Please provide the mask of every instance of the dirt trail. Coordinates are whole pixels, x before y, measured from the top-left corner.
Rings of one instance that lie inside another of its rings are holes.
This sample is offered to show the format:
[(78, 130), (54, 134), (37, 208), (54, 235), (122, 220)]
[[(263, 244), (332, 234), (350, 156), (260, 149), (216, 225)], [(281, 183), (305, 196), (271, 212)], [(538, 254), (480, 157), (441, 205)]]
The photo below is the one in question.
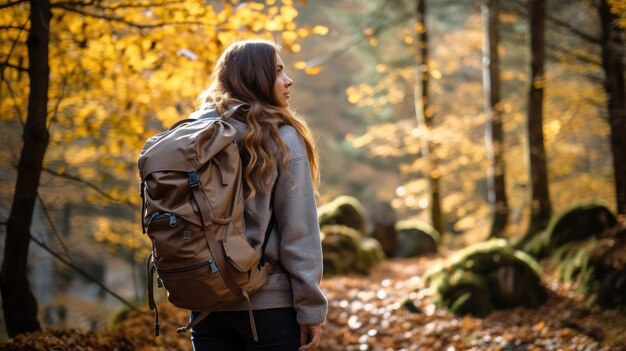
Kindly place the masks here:
[(501, 350), (505, 351), (540, 350), (626, 350), (626, 314), (613, 310), (605, 310), (590, 304), (584, 296), (544, 275), (544, 282), (551, 290), (549, 301), (537, 310), (521, 308), (495, 312), (484, 318), (458, 317), (432, 305), (432, 292), (425, 288), (421, 278), (424, 272), (437, 261), (437, 257), (386, 261), (375, 268), (368, 277), (358, 276), (327, 278), (322, 285), (329, 299), (329, 313), (321, 350)]

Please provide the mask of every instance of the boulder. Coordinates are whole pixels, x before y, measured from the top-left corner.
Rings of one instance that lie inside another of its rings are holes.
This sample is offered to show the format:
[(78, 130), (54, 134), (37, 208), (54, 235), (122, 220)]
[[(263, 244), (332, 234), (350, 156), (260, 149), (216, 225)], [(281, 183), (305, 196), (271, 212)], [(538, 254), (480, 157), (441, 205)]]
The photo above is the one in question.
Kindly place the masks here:
[(365, 274), (369, 273), (370, 268), (383, 261), (386, 257), (381, 244), (377, 239), (371, 238), (362, 238), (360, 241), (360, 245), (361, 251), (357, 256), (357, 260), (355, 266), (355, 271)]
[(449, 307), (450, 311), (458, 315), (462, 315), (471, 314), (479, 316), (484, 316), (491, 312), (494, 308), (492, 304), (488, 287), (484, 278), (470, 271), (458, 270), (449, 276), (449, 280), (445, 281), (446, 286), (441, 288), (441, 296), (439, 302), (440, 305)]
[(340, 196), (332, 201), (318, 208), (318, 215), (320, 228), (327, 225), (343, 225), (354, 229), (361, 233), (364, 236), (367, 232), (367, 227), (366, 212), (359, 200), (350, 196)]
[(597, 204), (586, 204), (576, 206), (568, 209), (557, 215), (551, 222), (547, 230), (549, 233), (550, 247), (553, 248), (559, 247), (565, 243), (573, 241), (580, 241), (588, 238), (592, 236), (599, 236), (607, 229), (613, 227), (617, 222), (615, 217), (607, 207)]
[(594, 236), (583, 241), (576, 241), (564, 244), (552, 253), (549, 261), (554, 269), (555, 276), (560, 280), (572, 283), (584, 292), (593, 295), (600, 306), (607, 308), (613, 308), (626, 307), (626, 221), (606, 231), (599, 237)]
[(326, 225), (321, 228), (322, 240), (323, 259), (324, 275), (337, 275), (344, 274), (352, 270), (355, 264), (357, 255), (359, 250), (360, 241), (360, 233), (356, 230), (347, 226), (333, 225)]
[(534, 256), (543, 257), (556, 249), (569, 242), (577, 242), (585, 240), (591, 237), (598, 237), (606, 230), (614, 226), (617, 222), (616, 218), (606, 206), (594, 203), (581, 204), (570, 207), (564, 210), (552, 217), (547, 229), (540, 233), (528, 236), (524, 238), (518, 247)]
[(375, 201), (368, 204), (366, 209), (369, 216), (369, 220), (371, 224), (371, 230), (369, 235), (379, 241), (386, 256), (393, 256), (397, 248), (397, 243), (398, 241), (395, 226), (397, 219), (396, 214), (393, 208), (389, 203), (380, 201)]
[(425, 280), (427, 285), (435, 291), (435, 301), (438, 305), (449, 309), (455, 313), (483, 316), (495, 309), (503, 309), (519, 306), (536, 307), (544, 303), (547, 299), (547, 291), (541, 282), (538, 264), (532, 258), (521, 251), (513, 249), (505, 240), (494, 240), (486, 242), (475, 244), (458, 252), (443, 263), (427, 272)]
[(440, 241), (440, 235), (436, 230), (426, 223), (416, 220), (404, 220), (398, 222), (395, 227), (397, 234), (397, 248), (392, 256), (402, 258), (416, 257), (422, 255), (437, 252), (437, 248)]
[(363, 238), (359, 232), (353, 228), (341, 225), (327, 225), (321, 228), (324, 272), (325, 276), (329, 276), (353, 273), (368, 274), (370, 269), (376, 264), (384, 259), (384, 253), (380, 244), (376, 239), (370, 238)]

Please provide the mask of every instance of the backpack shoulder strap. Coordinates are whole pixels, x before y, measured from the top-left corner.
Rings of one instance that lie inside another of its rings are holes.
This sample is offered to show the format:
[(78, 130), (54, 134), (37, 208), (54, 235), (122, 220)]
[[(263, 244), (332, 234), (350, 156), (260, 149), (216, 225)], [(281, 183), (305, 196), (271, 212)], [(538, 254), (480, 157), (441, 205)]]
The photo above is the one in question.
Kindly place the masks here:
[(259, 268), (263, 267), (265, 264), (265, 252), (269, 239), (272, 229), (275, 223), (275, 216), (273, 212), (272, 214), (268, 226), (265, 233), (264, 240), (261, 247), (261, 253), (259, 262), (258, 267)]
[(220, 116), (213, 104), (204, 104), (195, 111), (190, 114), (187, 119), (182, 121), (196, 120), (208, 118), (209, 119), (220, 119), (226, 121), (235, 113), (237, 109), (244, 105), (243, 103), (239, 104), (236, 104), (230, 107), (225, 113)]
[(277, 188), (273, 188), (271, 194), (271, 199), (270, 203), (272, 208), (272, 214), (267, 228), (264, 236), (264, 240), (261, 247), (261, 253), (259, 262), (258, 267), (259, 269), (265, 265), (265, 252), (269, 239), (269, 237), (276, 221), (275, 214), (273, 209), (273, 205), (275, 190)]
[(232, 106), (221, 116), (222, 120), (226, 121), (235, 113), (238, 108), (244, 105), (243, 103), (239, 104), (236, 104)]

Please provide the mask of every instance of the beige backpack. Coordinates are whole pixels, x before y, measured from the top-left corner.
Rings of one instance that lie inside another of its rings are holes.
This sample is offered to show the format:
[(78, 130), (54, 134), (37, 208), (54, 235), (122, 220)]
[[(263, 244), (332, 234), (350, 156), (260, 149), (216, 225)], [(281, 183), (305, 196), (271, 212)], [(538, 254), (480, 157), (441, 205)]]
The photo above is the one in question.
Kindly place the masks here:
[(168, 300), (178, 308), (202, 312), (186, 326), (179, 328), (178, 332), (185, 332), (207, 316), (215, 308), (226, 307), (245, 300), (248, 304), (251, 327), (255, 341), (257, 337), (249, 296), (265, 284), (268, 278), (268, 267), (262, 257), (273, 222), (269, 225), (260, 254), (250, 245), (244, 233), (244, 204), (240, 154), (235, 142), (236, 130), (226, 122), (240, 105), (231, 107), (222, 117), (213, 109), (200, 109), (188, 118), (177, 123), (168, 130), (148, 139), (141, 151), (138, 161), (141, 184), (143, 232), (148, 234), (152, 243), (152, 251), (147, 260), (148, 296), (150, 310), (155, 312), (155, 336), (159, 335), (158, 311), (153, 296), (153, 277), (156, 272), (159, 287), (167, 289)]

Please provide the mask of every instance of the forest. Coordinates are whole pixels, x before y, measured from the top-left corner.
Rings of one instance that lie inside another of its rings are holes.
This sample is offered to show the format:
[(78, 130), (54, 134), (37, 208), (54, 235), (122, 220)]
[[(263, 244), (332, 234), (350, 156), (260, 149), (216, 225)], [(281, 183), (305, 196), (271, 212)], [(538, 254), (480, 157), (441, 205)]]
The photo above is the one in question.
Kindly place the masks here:
[(232, 41), (262, 37), (279, 42), (286, 71), (293, 80), (291, 106), (310, 126), (319, 152), (322, 178), (317, 201), (325, 274), (321, 286), (330, 303), (319, 350), (626, 350), (626, 0), (252, 0), (134, 0), (0, 0), (0, 350), (190, 350), (190, 338), (175, 331), (189, 319), (189, 312), (169, 305), (164, 289), (156, 289), (162, 335), (153, 337), (153, 315), (148, 308), (145, 260), (151, 249), (150, 239), (141, 232), (141, 202), (137, 158), (146, 139), (166, 129), (195, 110), (218, 57)]

